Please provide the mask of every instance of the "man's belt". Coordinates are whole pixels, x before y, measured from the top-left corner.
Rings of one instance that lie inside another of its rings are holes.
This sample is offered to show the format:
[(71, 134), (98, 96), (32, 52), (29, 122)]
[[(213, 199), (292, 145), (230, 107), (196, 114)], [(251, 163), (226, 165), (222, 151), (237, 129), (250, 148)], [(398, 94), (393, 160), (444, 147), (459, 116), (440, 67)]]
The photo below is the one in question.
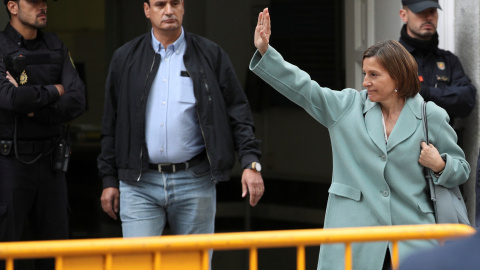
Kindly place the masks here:
[[(25, 141), (17, 141), (16, 146), (17, 147), (16, 152), (19, 154), (34, 154), (47, 153), (51, 151), (55, 145), (54, 140), (51, 139), (47, 140)], [(13, 140), (0, 140), (0, 153), (5, 156), (12, 154), (13, 156), (15, 149), (15, 145)]]
[(160, 172), (164, 172), (169, 173), (181, 171), (185, 170), (199, 164), (203, 161), (206, 156), (206, 152), (202, 150), (202, 152), (191, 159), (185, 162), (177, 163), (167, 163), (155, 164), (149, 163), (149, 169), (156, 170)]

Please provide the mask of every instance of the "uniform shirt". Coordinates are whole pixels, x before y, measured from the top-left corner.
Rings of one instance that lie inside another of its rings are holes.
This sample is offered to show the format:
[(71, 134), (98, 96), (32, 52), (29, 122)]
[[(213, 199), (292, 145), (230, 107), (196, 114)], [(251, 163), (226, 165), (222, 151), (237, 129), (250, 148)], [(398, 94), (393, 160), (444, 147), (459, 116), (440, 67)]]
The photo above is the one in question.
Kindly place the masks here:
[(199, 125), (196, 109), (196, 102), (193, 90), (193, 83), (184, 65), (183, 56), (185, 52), (186, 45), (183, 28), (179, 38), (165, 49), (164, 46), (154, 37), (152, 29), (152, 46), (157, 53), (157, 57), (161, 57), (159, 69), (153, 82), (147, 102), (146, 125), (146, 140), (150, 163), (177, 163), (186, 161), (198, 154), (204, 149), (204, 144)]

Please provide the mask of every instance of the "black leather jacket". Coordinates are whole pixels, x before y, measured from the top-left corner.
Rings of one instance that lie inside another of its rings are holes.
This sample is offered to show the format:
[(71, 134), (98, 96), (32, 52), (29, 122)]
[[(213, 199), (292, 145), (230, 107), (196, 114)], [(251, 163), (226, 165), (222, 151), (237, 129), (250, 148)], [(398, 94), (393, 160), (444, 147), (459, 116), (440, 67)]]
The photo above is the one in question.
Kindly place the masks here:
[[(228, 181), (230, 172), (235, 163), (235, 151), (238, 155), (243, 168), (260, 157), (259, 141), (255, 139), (253, 119), (248, 101), (237, 79), (228, 55), (216, 44), (204, 38), (185, 31), (185, 36), (187, 45), (184, 60), (187, 71), (193, 82), (198, 117), (205, 144), (208, 159), (207, 170), (212, 176), (212, 182)], [(148, 155), (145, 140), (145, 122), (146, 106), (151, 86), (160, 64), (160, 56), (156, 54), (151, 45), (151, 33), (149, 32), (125, 44), (114, 53), (107, 78), (102, 133), (102, 149), (98, 159), (99, 176), (103, 179), (103, 187), (118, 187), (118, 181), (132, 181), (141, 180), (142, 171), (148, 170)]]

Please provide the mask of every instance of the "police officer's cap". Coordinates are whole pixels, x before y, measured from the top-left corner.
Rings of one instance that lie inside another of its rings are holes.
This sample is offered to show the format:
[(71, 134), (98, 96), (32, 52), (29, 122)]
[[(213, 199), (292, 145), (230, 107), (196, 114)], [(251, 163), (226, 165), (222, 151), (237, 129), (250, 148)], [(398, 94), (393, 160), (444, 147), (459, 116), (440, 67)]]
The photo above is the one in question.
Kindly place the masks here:
[(439, 6), (438, 0), (402, 0), (402, 4), (403, 6), (407, 6), (412, 12), (417, 13), (429, 8), (436, 8), (441, 9), (440, 4)]
[[(4, 0), (4, 4), (6, 5), (9, 1), (13, 1), (11, 0)], [(33, 2), (42, 1), (42, 0), (28, 0), (28, 1)], [(45, 1), (47, 0), (43, 0), (44, 1)], [(56, 1), (58, 0), (53, 0)]]

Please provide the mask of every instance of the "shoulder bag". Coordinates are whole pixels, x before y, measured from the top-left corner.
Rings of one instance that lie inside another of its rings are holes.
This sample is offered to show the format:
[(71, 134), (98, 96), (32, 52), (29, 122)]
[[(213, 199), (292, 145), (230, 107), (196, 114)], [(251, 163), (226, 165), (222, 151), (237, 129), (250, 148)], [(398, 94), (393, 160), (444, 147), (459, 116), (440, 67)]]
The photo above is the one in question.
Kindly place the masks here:
[[(424, 174), (429, 186), (431, 198), (434, 209), (436, 223), (444, 223), (463, 224), (470, 225), (468, 214), (464, 200), (458, 186), (451, 188), (447, 188), (440, 185), (434, 185), (430, 168), (424, 167)], [(428, 131), (426, 107), (427, 102), (423, 102), (422, 107), (422, 114), (423, 128), (424, 130), (426, 143), (429, 144)]]

